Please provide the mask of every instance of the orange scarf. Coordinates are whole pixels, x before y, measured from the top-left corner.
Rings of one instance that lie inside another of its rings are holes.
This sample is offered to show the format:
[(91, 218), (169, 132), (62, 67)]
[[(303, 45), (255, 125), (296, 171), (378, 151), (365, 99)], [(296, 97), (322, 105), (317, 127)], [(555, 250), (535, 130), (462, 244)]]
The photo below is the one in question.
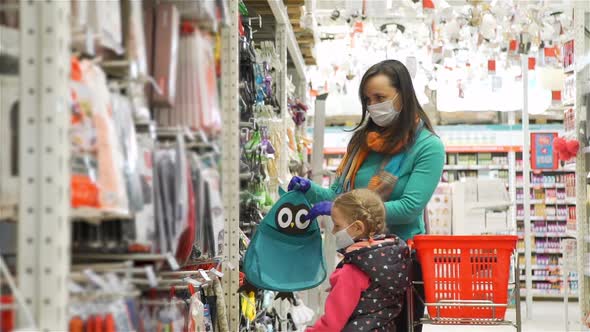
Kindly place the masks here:
[[(409, 135), (397, 143), (395, 147), (390, 150), (386, 150), (385, 145), (385, 140), (378, 132), (370, 132), (367, 137), (367, 146), (363, 145), (355, 152), (356, 149), (346, 153), (342, 161), (337, 170), (336, 175), (340, 177), (344, 176), (344, 185), (352, 190), (355, 186), (356, 175), (369, 154), (372, 151), (380, 153), (386, 153), (390, 155), (394, 155), (402, 151), (403, 148), (407, 145), (410, 140)], [(371, 179), (368, 189), (375, 189), (378, 185), (378, 181), (375, 179)], [(346, 166), (350, 163), (350, 167)]]

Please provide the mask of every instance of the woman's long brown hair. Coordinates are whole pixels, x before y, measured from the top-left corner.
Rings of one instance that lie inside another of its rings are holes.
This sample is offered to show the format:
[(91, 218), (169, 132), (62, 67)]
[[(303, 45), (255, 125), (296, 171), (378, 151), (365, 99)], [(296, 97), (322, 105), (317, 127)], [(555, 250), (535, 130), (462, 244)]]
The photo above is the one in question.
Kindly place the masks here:
[[(393, 150), (396, 145), (406, 137), (414, 137), (417, 129), (416, 122), (416, 116), (421, 119), (425, 128), (434, 133), (434, 130), (430, 120), (418, 101), (415, 92), (409, 72), (405, 66), (399, 61), (395, 60), (385, 60), (370, 67), (365, 73), (362, 78), (359, 89), (359, 96), (362, 106), (362, 117), (360, 123), (353, 129), (354, 133), (348, 146), (348, 152), (353, 151), (355, 147), (364, 145), (366, 148), (366, 138), (369, 132), (377, 132), (381, 134), (387, 145), (385, 146), (386, 150)], [(400, 114), (396, 120), (389, 126), (385, 128), (380, 127), (374, 123), (368, 115), (367, 106), (367, 98), (365, 95), (365, 88), (368, 80), (380, 74), (382, 74), (388, 77), (392, 87), (396, 88), (401, 95), (402, 101), (402, 109)]]

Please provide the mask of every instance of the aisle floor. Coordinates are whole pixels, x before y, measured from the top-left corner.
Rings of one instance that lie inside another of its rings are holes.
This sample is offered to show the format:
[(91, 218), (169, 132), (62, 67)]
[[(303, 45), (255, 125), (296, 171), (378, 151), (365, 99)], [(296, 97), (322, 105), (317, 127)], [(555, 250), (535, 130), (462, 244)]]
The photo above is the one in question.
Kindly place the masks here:
[[(563, 302), (543, 301), (535, 301), (533, 305), (533, 320), (525, 320), (526, 313), (525, 304), (523, 303), (522, 311), (523, 323), (523, 332), (538, 332), (545, 331), (550, 332), (565, 331), (565, 308)], [(515, 328), (504, 326), (492, 327), (470, 326), (440, 326), (426, 325), (422, 332), (469, 332), (473, 331), (492, 332), (516, 332)], [(578, 323), (580, 315), (578, 303), (574, 302), (569, 304), (569, 331), (590, 331), (587, 329), (583, 329), (581, 324)], [(514, 320), (515, 315), (515, 310), (508, 310), (507, 319)]]

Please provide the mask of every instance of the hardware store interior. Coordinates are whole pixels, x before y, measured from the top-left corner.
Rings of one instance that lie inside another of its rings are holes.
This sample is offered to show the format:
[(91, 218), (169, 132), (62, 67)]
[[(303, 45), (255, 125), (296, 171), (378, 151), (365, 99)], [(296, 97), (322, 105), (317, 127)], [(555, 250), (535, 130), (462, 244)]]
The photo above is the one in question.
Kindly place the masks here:
[(223, 331), (590, 331), (590, 7), (590, 1), (571, 0), (0, 0), (0, 332), (25, 331)]

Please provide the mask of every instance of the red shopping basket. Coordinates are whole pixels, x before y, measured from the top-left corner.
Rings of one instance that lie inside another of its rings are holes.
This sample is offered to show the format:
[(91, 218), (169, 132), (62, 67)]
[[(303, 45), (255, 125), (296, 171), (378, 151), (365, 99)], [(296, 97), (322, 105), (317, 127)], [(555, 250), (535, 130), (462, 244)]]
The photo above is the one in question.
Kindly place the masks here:
[[(517, 243), (517, 236), (498, 236), (494, 235), (472, 236), (453, 236), (419, 235), (414, 237), (414, 244), (423, 271), (426, 303), (440, 306), (428, 306), (428, 312), (431, 318), (459, 318), (470, 319), (474, 318), (503, 320), (506, 310), (505, 306), (496, 307), (488, 306), (461, 306), (460, 303), (479, 301), (490, 301), (494, 304), (507, 304), (509, 275), (510, 275), (510, 260)], [(448, 306), (440, 305), (449, 302)]]

